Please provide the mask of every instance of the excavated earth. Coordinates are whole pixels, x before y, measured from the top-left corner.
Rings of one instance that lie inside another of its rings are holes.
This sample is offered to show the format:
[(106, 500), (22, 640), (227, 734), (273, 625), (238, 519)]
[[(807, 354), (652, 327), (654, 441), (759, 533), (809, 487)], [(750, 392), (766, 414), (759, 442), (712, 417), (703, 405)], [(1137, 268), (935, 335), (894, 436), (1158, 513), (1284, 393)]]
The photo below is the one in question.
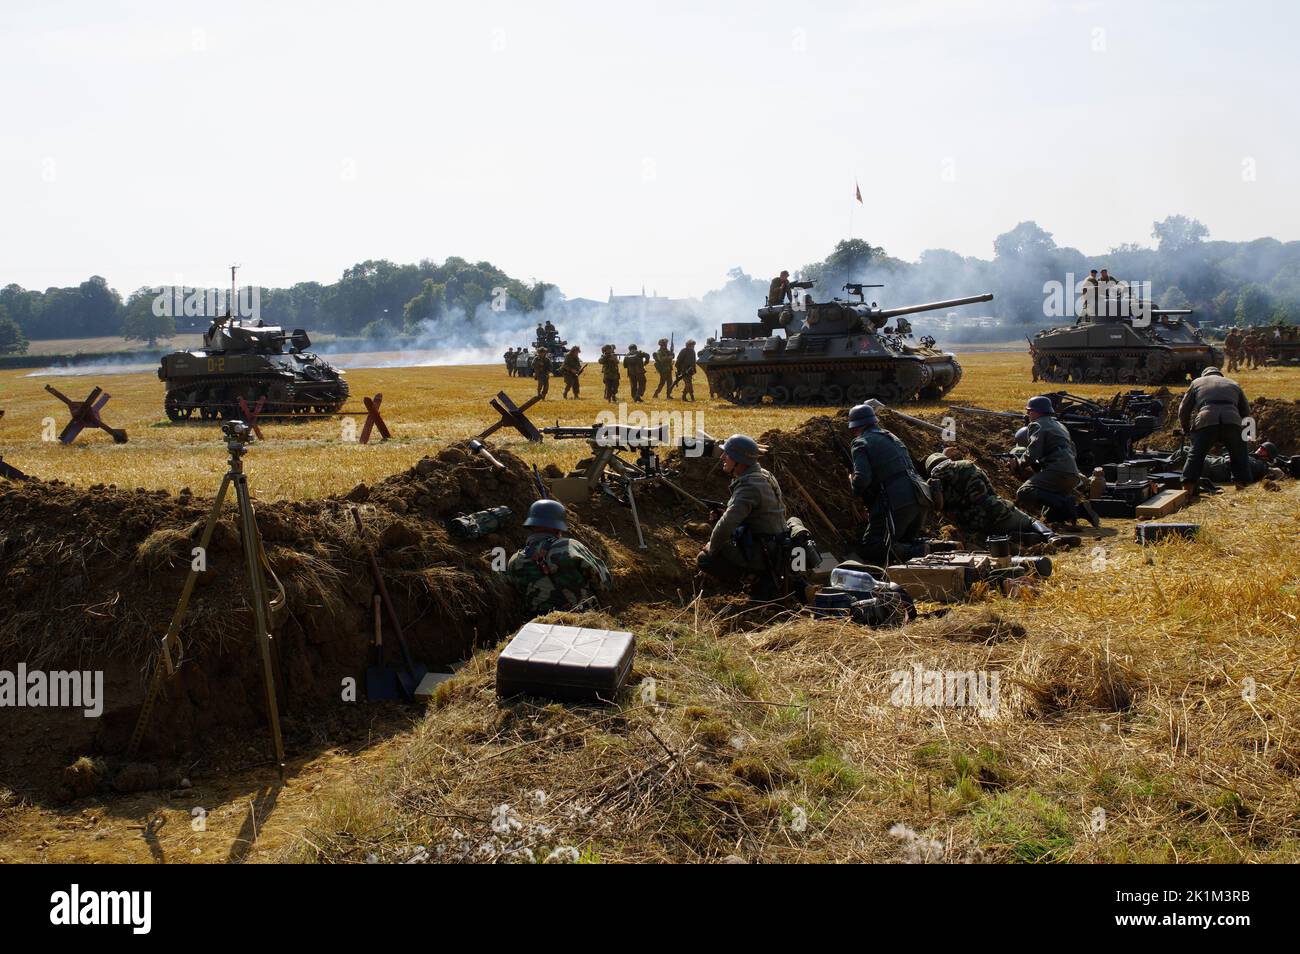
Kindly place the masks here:
[[(350, 679), (362, 688), (372, 646), (371, 583), (365, 546), (374, 548), (415, 657), (436, 670), (506, 637), (527, 618), (521, 603), (497, 567), (527, 536), (520, 522), (537, 493), (530, 468), (509, 450), (495, 450), (503, 471), (457, 443), (380, 482), (329, 498), (257, 505), (257, 520), (271, 565), (286, 591), (287, 606), (275, 632), (286, 744), (291, 755), (307, 755), (341, 741), (366, 741), (387, 724), (376, 713), (398, 713), (397, 724), (417, 716), (400, 704), (343, 703)], [(33, 482), (0, 484), (0, 670), (101, 670), (105, 677), (103, 717), (86, 719), (80, 709), (10, 708), (0, 746), (0, 784), (32, 800), (56, 800), (88, 792), (63, 770), (82, 755), (101, 760), (109, 778), (122, 775), (124, 751), (212, 501), (190, 494)], [(252, 623), (233, 500), (227, 500), (181, 631), (184, 664), (168, 682), (152, 715), (139, 758), (161, 767), (143, 786), (172, 784), (195, 762), (219, 763), (228, 769), (267, 763), (263, 672)], [(572, 532), (608, 563), (615, 578), (613, 609), (667, 601), (682, 606), (699, 590), (693, 560), (709, 531), (704, 507), (664, 485), (644, 485), (636, 495), (646, 546), (640, 547), (630, 509), (602, 496), (572, 509)], [(849, 489), (845, 411), (759, 437), (769, 450), (764, 462), (781, 480), (791, 512), (801, 517), (823, 548), (843, 555), (863, 531), (863, 516)], [(1017, 482), (993, 456), (1006, 450), (1016, 421), (963, 414), (955, 443), (986, 469), (1002, 494), (1013, 494)], [(712, 457), (685, 457), (676, 449), (663, 457), (683, 492), (704, 501), (726, 499), (727, 480)], [(1254, 404), (1261, 432), (1295, 453), (1300, 404), (1260, 400)], [(516, 515), (507, 527), (478, 540), (464, 541), (448, 532), (449, 518), (504, 504)], [(918, 463), (944, 443), (934, 431), (886, 413), (884, 424), (902, 440)], [(364, 536), (358, 537), (350, 509), (362, 516)]]

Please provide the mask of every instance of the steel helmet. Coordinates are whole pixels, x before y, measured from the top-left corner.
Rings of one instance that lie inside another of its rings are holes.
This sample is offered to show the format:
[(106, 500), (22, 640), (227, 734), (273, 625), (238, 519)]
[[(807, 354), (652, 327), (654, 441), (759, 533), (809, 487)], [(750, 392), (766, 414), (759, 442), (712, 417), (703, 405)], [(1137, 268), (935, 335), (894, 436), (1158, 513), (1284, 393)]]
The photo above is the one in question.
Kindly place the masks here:
[(1263, 442), (1256, 450), (1254, 455), (1270, 460), (1278, 455), (1278, 447), (1272, 442)]
[(925, 461), (925, 470), (927, 474), (931, 472), (937, 464), (949, 459), (943, 452), (937, 452), (929, 455)]
[(848, 424), (851, 429), (859, 427), (874, 427), (877, 422), (877, 416), (874, 408), (870, 405), (865, 403), (854, 406), (848, 413)]
[(1222, 372), (1218, 367), (1209, 366), (1204, 369), (1201, 375), (1202, 377), (1209, 376), (1222, 376)]
[(1050, 398), (1046, 396), (1041, 395), (1033, 397), (1028, 400), (1025, 408), (1027, 412), (1032, 411), (1047, 415), (1055, 415), (1055, 408)]
[(524, 526), (550, 528), (562, 531), (568, 531), (566, 507), (560, 502), (552, 499), (539, 499), (531, 505)]
[(1029, 430), (1028, 426), (1022, 426), (1015, 434), (1014, 439), (1016, 446), (1026, 446), (1029, 438)]
[(722, 450), (727, 456), (740, 463), (750, 465), (756, 463), (760, 452), (759, 444), (752, 438), (743, 434), (734, 434), (723, 442)]

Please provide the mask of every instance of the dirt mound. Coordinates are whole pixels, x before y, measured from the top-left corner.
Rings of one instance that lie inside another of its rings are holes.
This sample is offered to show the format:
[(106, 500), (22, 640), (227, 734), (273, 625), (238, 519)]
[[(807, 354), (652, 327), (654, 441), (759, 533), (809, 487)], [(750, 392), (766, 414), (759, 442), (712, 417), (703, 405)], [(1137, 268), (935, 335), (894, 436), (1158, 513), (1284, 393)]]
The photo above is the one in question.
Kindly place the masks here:
[(1261, 397), (1251, 401), (1251, 410), (1256, 422), (1256, 431), (1260, 442), (1271, 441), (1277, 445), (1281, 453), (1289, 455), (1300, 453), (1300, 401), (1288, 401)]

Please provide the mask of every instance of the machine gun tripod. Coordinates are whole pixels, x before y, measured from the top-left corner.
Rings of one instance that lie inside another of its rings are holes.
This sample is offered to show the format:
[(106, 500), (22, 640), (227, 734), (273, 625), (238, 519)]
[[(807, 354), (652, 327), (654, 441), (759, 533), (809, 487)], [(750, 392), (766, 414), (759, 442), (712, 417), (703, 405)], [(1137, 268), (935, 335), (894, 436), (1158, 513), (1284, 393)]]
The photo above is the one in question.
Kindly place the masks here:
[[(243, 421), (230, 420), (221, 424), (229, 457), (228, 466), (200, 538), (198, 559), (191, 566), (168, 630), (160, 643), (160, 653), (127, 749), (127, 758), (134, 758), (146, 731), (153, 708), (165, 683), (183, 661), (179, 632), (199, 575), (206, 571), (206, 555), (229, 488), (234, 486), (239, 514), (239, 526), (254, 620), (254, 636), (259, 645), (275, 761), (282, 781), (285, 769), (285, 758), (277, 698), (276, 651), (271, 631), (273, 620), (285, 606), (285, 591), (266, 558), (242, 461), (252, 437), (251, 427)], [(270, 575), (278, 592), (275, 599), (268, 601), (265, 573)]]

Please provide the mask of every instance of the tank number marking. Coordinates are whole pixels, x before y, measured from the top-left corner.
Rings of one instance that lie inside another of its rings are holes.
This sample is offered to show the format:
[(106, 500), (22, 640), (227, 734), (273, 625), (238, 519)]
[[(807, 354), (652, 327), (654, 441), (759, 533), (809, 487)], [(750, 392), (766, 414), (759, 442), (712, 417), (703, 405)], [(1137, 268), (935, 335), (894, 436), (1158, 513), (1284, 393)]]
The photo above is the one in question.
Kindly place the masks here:
[(220, 358), (207, 358), (207, 367), (209, 372), (224, 372), (224, 357)]

